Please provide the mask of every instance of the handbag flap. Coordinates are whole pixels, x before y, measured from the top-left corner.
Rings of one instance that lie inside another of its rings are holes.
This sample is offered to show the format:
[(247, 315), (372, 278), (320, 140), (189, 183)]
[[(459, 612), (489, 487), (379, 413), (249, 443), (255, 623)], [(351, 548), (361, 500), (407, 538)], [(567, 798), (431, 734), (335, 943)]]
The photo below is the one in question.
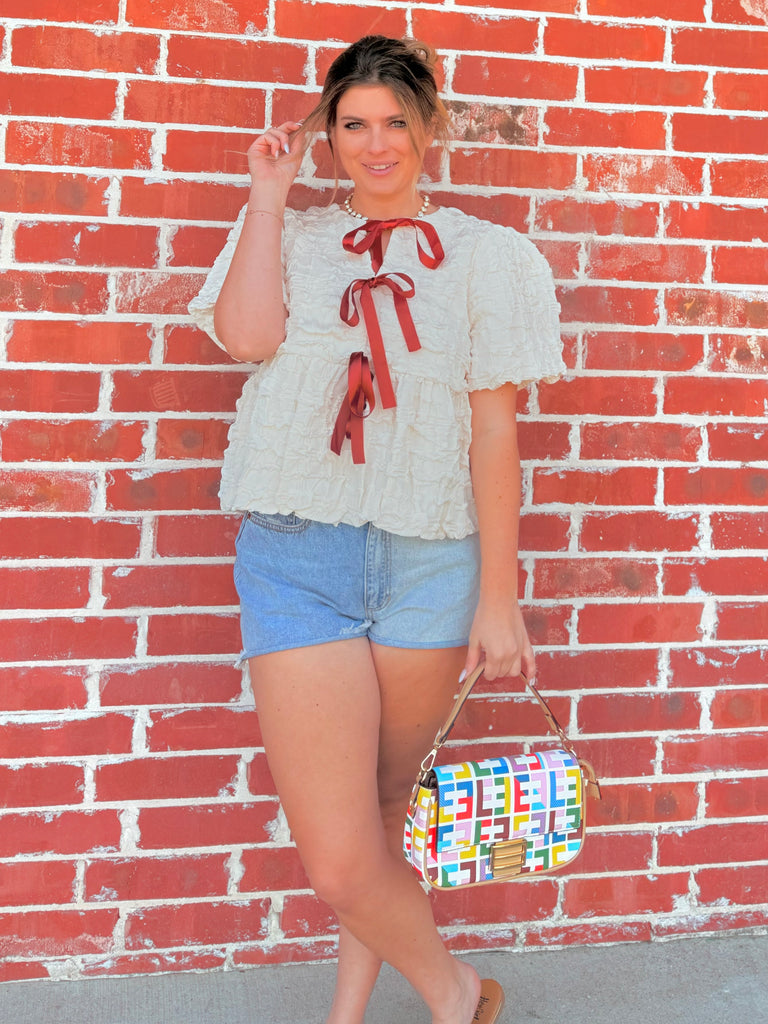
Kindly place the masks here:
[(575, 757), (563, 748), (510, 757), (489, 758), (480, 761), (433, 767), (428, 785), (435, 791), (437, 806), (437, 852), (553, 833), (563, 833), (580, 829), (582, 820), (583, 790), (581, 768)]

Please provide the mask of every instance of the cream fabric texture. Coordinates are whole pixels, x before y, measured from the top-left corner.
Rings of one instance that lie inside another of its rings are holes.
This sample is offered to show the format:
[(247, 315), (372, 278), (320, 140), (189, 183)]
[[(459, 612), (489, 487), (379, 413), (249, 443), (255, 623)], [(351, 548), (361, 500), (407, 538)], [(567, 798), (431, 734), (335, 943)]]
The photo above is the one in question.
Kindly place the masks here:
[[(468, 392), (513, 382), (522, 385), (563, 373), (557, 304), (550, 267), (531, 241), (517, 232), (443, 206), (425, 217), (436, 229), (446, 254), (443, 263), (432, 271), (418, 261), (415, 228), (404, 225), (393, 230), (380, 273), (401, 272), (413, 278), (416, 295), (408, 301), (422, 349), (409, 353), (396, 317), (391, 291), (382, 287), (373, 292), (397, 402), (396, 408), (383, 409), (379, 401), (364, 423), (365, 464), (354, 465), (348, 440), (338, 456), (330, 450), (330, 438), (347, 386), (347, 359), (356, 350), (370, 354), (363, 318), (354, 328), (340, 320), (341, 295), (352, 280), (373, 277), (370, 256), (346, 253), (341, 239), (362, 223), (335, 205), (301, 212), (286, 210), (283, 238), (284, 300), (289, 311), (286, 338), (272, 358), (256, 366), (240, 397), (224, 461), (220, 496), (223, 510), (291, 513), (328, 523), (373, 524), (392, 533), (429, 539), (465, 536), (478, 530), (467, 455), (472, 434)], [(196, 323), (218, 343), (213, 326), (213, 310), (237, 242), (244, 217), (243, 209), (190, 311)]]

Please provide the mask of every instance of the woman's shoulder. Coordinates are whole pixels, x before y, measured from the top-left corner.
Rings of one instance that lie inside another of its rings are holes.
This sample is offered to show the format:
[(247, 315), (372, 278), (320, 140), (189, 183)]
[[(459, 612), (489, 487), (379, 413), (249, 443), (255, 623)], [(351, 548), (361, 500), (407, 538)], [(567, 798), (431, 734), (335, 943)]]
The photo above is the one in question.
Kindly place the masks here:
[(510, 226), (483, 219), (455, 207), (443, 206), (441, 210), (448, 232), (463, 241), (471, 251), (473, 264), (480, 272), (489, 260), (495, 266), (512, 263), (535, 264), (544, 259), (538, 249), (528, 236)]

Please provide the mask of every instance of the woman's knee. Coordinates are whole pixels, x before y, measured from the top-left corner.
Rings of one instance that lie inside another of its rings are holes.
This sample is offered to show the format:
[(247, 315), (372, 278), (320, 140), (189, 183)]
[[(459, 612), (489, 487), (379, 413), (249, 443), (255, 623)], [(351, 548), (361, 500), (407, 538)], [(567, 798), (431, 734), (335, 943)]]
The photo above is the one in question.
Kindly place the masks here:
[(370, 889), (372, 873), (377, 870), (370, 857), (360, 858), (349, 857), (341, 855), (321, 858), (311, 858), (309, 863), (305, 865), (311, 886), (318, 897), (338, 912), (343, 912), (358, 903)]

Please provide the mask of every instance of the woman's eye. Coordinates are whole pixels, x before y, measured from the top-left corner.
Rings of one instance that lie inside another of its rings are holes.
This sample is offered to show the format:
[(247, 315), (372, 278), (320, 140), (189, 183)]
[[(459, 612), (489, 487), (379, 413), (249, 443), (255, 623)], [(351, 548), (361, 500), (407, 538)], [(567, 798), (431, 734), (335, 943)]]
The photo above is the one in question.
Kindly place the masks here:
[[(343, 128), (354, 131), (364, 128), (365, 126), (362, 121), (348, 121), (343, 123)], [(394, 119), (388, 123), (388, 127), (398, 129), (407, 129), (407, 122), (403, 119)]]

